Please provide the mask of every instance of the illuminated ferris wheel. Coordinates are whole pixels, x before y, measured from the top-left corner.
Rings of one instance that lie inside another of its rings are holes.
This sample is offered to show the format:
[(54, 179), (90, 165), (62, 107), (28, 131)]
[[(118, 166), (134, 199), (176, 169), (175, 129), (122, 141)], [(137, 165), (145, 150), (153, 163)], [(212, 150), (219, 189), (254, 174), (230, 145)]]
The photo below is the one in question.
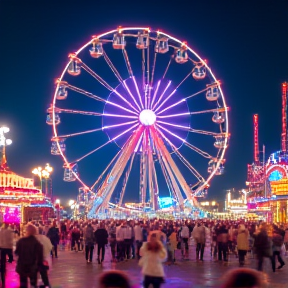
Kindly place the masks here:
[[(48, 109), (46, 122), (53, 127), (51, 154), (62, 156), (64, 163), (64, 181), (79, 180), (84, 190), (94, 195), (89, 207), (90, 216), (112, 208), (127, 210), (156, 211), (162, 208), (159, 201), (159, 196), (170, 196), (175, 206), (183, 210), (187, 203), (194, 208), (196, 204), (195, 197), (202, 196), (214, 175), (221, 175), (224, 171), (224, 155), (229, 141), (228, 120), (228, 109), (219, 82), (208, 65), (188, 44), (162, 32), (140, 27), (120, 28), (95, 36), (78, 50), (69, 56), (69, 60), (60, 77), (57, 81), (53, 101)], [(132, 203), (125, 201), (126, 197), (136, 200)]]

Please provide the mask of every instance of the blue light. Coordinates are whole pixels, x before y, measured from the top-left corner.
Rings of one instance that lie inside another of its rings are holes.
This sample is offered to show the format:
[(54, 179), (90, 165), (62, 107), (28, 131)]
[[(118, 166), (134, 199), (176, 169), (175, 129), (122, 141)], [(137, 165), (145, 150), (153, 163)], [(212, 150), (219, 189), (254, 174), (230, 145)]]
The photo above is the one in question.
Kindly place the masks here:
[(274, 171), (270, 174), (268, 179), (270, 180), (268, 181), (278, 181), (282, 179), (283, 177), (282, 173), (281, 173), (277, 170)]
[(159, 198), (159, 205), (161, 209), (164, 208), (168, 208), (172, 206), (173, 204), (173, 199), (170, 197), (163, 197)]

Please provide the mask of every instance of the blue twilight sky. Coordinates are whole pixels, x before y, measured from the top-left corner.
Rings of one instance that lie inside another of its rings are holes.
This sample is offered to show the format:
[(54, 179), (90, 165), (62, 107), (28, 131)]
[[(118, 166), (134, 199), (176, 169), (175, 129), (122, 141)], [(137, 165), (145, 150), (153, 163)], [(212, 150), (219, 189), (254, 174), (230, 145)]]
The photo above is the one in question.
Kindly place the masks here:
[[(203, 58), (207, 59), (217, 77), (221, 81), (228, 105), (231, 107), (230, 117), (231, 137), (230, 146), (227, 152), (226, 174), (212, 180), (209, 198), (222, 198), (224, 190), (232, 187), (241, 188), (245, 186), (247, 164), (253, 160), (253, 136), (252, 117), (253, 113), (259, 113), (259, 126), (260, 144), (266, 144), (267, 155), (280, 148), (281, 120), (281, 82), (288, 80), (288, 2), (280, 0), (274, 1), (262, 0), (244, 1), (222, 0), (180, 1), (172, 2), (159, 0), (149, 1), (129, 1), (41, 0), (0, 0), (0, 53), (1, 57), (0, 78), (0, 124), (11, 127), (9, 135), (14, 143), (6, 150), (11, 170), (23, 176), (31, 177), (32, 168), (49, 162), (54, 168), (53, 181), (55, 194), (67, 199), (76, 195), (79, 187), (78, 183), (67, 183), (63, 181), (63, 163), (60, 158), (50, 155), (50, 139), (53, 131), (45, 124), (46, 109), (51, 101), (54, 88), (54, 79), (58, 77), (67, 62), (67, 55), (76, 50), (93, 35), (119, 26), (132, 25), (148, 26), (155, 29), (159, 28), (188, 42)], [(110, 146), (92, 160), (81, 174), (85, 177), (97, 177), (101, 171), (101, 164), (113, 155), (117, 148)], [(70, 153), (83, 154), (81, 144), (86, 145), (82, 142), (70, 149)], [(75, 122), (70, 122), (70, 131), (74, 131)], [(203, 161), (203, 167), (207, 168), (207, 162)], [(130, 196), (135, 199), (135, 191)]]

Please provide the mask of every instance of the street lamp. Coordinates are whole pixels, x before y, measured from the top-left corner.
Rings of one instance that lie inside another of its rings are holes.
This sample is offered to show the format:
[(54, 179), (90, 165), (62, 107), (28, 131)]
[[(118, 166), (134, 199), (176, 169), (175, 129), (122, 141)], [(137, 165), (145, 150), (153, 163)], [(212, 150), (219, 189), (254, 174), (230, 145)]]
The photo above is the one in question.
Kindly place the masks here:
[[(53, 171), (53, 167), (50, 166), (48, 162), (43, 170), (41, 166), (40, 166), (36, 168), (35, 167), (32, 171), (33, 174), (38, 176), (40, 180), (40, 187), (42, 192), (43, 192), (42, 181), (43, 177), (45, 180), (45, 193), (46, 197), (49, 193), (48, 192), (48, 180), (50, 179), (50, 175)], [(52, 195), (50, 195), (48, 196), (52, 197)]]
[(5, 126), (1, 126), (0, 129), (0, 145), (1, 161), (0, 166), (1, 170), (5, 170), (9, 167), (7, 167), (6, 152), (6, 146), (10, 145), (12, 144), (12, 140), (5, 137), (5, 134), (9, 132), (10, 130), (9, 128)]

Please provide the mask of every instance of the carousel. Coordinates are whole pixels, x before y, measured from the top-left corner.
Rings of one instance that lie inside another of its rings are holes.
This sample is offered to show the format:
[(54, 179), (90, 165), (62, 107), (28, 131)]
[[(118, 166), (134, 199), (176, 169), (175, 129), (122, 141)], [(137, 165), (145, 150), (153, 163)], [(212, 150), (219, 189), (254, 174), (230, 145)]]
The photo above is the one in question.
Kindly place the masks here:
[(0, 171), (0, 223), (7, 222), (17, 224), (24, 223), (33, 220), (40, 220), (45, 221), (54, 216), (54, 209), (50, 198), (46, 197), (42, 190), (35, 187), (33, 179), (25, 178), (18, 175), (11, 171), (7, 165), (6, 154), (6, 146), (12, 143), (11, 139), (6, 139), (5, 134), (9, 132), (9, 127), (0, 127), (0, 152), (1, 156)]

